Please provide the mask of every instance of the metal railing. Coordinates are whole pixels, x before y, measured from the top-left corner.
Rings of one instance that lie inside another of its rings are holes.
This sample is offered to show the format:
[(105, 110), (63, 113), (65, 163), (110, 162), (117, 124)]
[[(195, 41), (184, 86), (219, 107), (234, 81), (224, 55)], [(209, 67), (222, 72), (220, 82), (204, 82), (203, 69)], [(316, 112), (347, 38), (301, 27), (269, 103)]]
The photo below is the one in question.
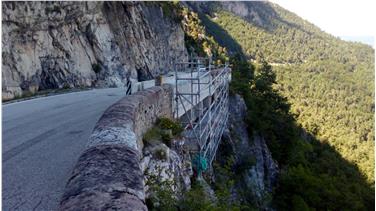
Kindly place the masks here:
[(227, 123), (228, 117), (228, 97), (230, 73), (230, 69), (227, 64), (220, 66), (215, 66), (211, 64), (211, 59), (203, 58), (193, 58), (187, 62), (175, 63), (175, 118), (179, 118), (179, 110), (183, 109), (184, 117), (180, 118), (189, 139), (196, 142), (199, 148), (200, 156), (205, 157), (207, 162), (210, 167), (215, 156), (222, 135)]

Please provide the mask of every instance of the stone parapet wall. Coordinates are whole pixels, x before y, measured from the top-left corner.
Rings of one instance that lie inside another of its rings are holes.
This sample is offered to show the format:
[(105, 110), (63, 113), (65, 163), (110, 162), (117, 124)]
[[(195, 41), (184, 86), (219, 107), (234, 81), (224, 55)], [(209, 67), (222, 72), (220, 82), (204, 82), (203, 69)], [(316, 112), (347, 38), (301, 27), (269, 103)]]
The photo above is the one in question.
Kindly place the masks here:
[(140, 166), (140, 160), (143, 146), (142, 139), (143, 134), (153, 125), (158, 117), (172, 117), (172, 100), (173, 90), (171, 85), (164, 85), (161, 87), (153, 87), (125, 97), (107, 109), (97, 123), (90, 138), (86, 149), (80, 157), (67, 184), (66, 189), (61, 201), (60, 210), (146, 210), (143, 176)]

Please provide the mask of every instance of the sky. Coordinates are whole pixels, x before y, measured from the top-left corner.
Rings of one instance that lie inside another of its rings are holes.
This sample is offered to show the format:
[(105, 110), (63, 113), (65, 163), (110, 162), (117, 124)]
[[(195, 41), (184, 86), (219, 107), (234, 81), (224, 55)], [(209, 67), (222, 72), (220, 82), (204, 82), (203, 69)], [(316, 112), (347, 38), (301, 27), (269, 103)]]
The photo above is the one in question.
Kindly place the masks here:
[(271, 1), (296, 14), (319, 27), (326, 32), (338, 37), (342, 37), (343, 39), (350, 40), (359, 39), (359, 41), (375, 39), (376, 29), (376, 0), (306, 0), (271, 0)]

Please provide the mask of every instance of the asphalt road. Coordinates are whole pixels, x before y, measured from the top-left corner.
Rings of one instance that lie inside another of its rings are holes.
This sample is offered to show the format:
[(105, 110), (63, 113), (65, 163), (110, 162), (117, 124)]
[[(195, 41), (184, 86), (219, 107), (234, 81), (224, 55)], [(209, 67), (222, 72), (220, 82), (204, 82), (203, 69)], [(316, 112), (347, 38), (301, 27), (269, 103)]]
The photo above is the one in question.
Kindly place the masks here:
[(111, 89), (100, 89), (57, 95), (8, 104), (2, 106), (2, 175), (2, 210), (20, 210), (24, 211), (39, 210), (44, 211), (57, 210), (60, 198), (64, 190), (65, 185), (79, 156), (83, 151), (92, 130), (99, 118), (106, 109), (122, 97), (125, 93), (124, 89), (115, 88)]

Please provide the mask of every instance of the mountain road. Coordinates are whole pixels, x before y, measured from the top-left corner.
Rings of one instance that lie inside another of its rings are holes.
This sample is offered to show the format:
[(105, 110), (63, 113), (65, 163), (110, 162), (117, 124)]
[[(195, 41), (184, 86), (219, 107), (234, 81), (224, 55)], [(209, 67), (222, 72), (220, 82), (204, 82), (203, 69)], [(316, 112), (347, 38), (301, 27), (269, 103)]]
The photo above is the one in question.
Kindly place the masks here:
[(2, 105), (2, 210), (19, 210), (23, 211), (38, 210), (48, 211), (58, 209), (60, 199), (66, 183), (77, 160), (84, 149), (88, 139), (96, 123), (107, 108), (125, 95), (125, 89), (117, 88), (107, 88), (71, 93), (39, 98)]

